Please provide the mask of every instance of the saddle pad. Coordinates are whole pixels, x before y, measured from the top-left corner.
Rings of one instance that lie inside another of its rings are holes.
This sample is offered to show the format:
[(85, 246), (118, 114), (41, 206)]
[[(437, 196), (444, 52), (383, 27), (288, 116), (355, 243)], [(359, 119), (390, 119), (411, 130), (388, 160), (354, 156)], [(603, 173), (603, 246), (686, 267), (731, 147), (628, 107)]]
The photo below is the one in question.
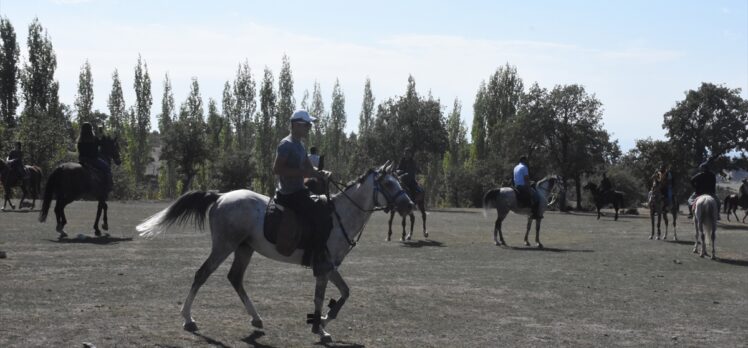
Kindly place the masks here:
[(299, 224), (297, 216), (291, 209), (287, 209), (273, 201), (269, 203), (265, 217), (264, 228), (263, 230), (265, 238), (270, 242), (276, 245), (276, 250), (281, 254), (285, 256), (290, 256), (295, 250), (299, 248), (304, 234), (304, 229), (303, 225)]

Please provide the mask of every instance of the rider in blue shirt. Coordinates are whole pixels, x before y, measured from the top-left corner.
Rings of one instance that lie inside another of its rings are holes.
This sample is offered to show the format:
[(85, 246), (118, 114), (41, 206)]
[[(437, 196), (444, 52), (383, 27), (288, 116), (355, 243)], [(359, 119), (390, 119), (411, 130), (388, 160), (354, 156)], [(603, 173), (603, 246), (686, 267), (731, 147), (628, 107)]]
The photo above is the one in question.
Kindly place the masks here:
[(530, 181), (527, 157), (525, 156), (521, 156), (518, 164), (514, 167), (513, 174), (514, 185), (518, 192), (519, 193), (517, 198), (519, 205), (525, 207), (529, 206), (531, 209), (533, 217), (537, 217), (539, 196), (537, 196), (537, 192), (531, 189), (530, 185)]

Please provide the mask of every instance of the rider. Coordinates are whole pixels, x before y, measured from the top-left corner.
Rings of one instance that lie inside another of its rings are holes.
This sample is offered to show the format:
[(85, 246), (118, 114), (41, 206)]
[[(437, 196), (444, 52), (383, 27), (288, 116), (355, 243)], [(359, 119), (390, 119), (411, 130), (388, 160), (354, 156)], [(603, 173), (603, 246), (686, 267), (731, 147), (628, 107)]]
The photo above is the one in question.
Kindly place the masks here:
[(410, 147), (406, 147), (404, 152), (404, 156), (401, 158), (397, 168), (397, 170), (405, 173), (400, 178), (408, 190), (414, 195), (423, 191), (419, 184), (417, 183), (416, 179), (416, 175), (420, 172), (415, 162), (414, 158), (414, 150)]
[(605, 196), (606, 195), (613, 190), (613, 186), (611, 181), (610, 180), (607, 176), (605, 172), (603, 172), (602, 177), (600, 184), (601, 195)]
[(6, 160), (11, 170), (15, 170), (18, 176), (18, 178), (26, 182), (29, 180), (23, 161), (23, 153), (21, 149), (21, 142), (15, 142), (14, 150), (13, 148), (8, 155)]
[[(710, 170), (709, 165), (712, 159), (711, 158), (699, 165), (699, 172), (691, 178), (691, 183), (695, 191), (689, 199), (689, 205), (690, 207), (699, 195), (708, 194), (715, 198), (717, 206), (717, 211), (720, 211), (720, 204), (719, 199), (716, 198), (716, 175)], [(719, 213), (718, 215), (718, 221), (719, 219)]]
[(310, 193), (304, 185), (304, 178), (313, 177), (323, 177), (323, 173), (315, 169), (308, 157), (301, 139), (308, 136), (312, 123), (317, 120), (306, 111), (301, 109), (294, 111), (290, 119), (290, 134), (281, 140), (277, 148), (273, 171), (279, 178), (279, 187), (276, 193), (276, 201), (280, 204), (291, 209), (302, 217), (303, 221), (311, 224), (313, 236), (310, 247), (313, 260), (313, 272), (315, 276), (323, 275), (335, 268), (330, 260), (326, 246), (332, 226), (330, 215), (325, 202), (320, 200), (316, 201), (310, 197)]
[(537, 196), (537, 192), (531, 189), (528, 165), (528, 161), (526, 156), (521, 156), (518, 164), (514, 167), (513, 174), (514, 185), (518, 192), (518, 201), (521, 206), (530, 206), (533, 218), (537, 218), (539, 197)]
[(77, 147), (79, 155), (79, 161), (82, 165), (86, 165), (90, 166), (104, 174), (105, 183), (105, 192), (108, 192), (112, 187), (112, 176), (110, 167), (106, 162), (100, 158), (99, 147), (99, 141), (94, 134), (92, 125), (85, 121), (81, 126), (80, 134), (77, 141)]

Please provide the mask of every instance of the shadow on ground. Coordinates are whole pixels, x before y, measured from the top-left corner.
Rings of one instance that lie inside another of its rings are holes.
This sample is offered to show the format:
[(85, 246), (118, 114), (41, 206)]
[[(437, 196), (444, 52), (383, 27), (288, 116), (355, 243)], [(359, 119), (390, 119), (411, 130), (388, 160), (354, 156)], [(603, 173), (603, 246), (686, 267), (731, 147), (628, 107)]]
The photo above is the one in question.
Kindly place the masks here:
[(567, 249), (553, 248), (545, 247), (541, 248), (533, 247), (522, 247), (506, 246), (502, 247), (513, 250), (524, 251), (536, 251), (555, 252), (559, 253), (570, 252), (574, 252), (589, 253), (594, 252), (594, 250), (584, 249)]
[(688, 245), (693, 245), (694, 243), (693, 241), (681, 240), (665, 240), (665, 242), (673, 244)]
[(444, 247), (445, 245), (441, 242), (433, 240), (417, 240), (415, 241), (403, 241), (402, 240), (401, 245), (405, 247), (415, 248), (428, 247)]
[(243, 342), (248, 343), (250, 347), (261, 348), (275, 348), (275, 346), (267, 345), (257, 342), (257, 339), (262, 337), (266, 335), (263, 331), (255, 330), (250, 335), (242, 339)]
[(121, 242), (128, 242), (133, 240), (133, 238), (120, 238), (108, 236), (109, 237), (92, 237), (86, 236), (83, 238), (67, 238), (52, 240), (47, 241), (58, 243), (67, 244), (96, 244), (100, 245), (117, 244)]
[(717, 258), (717, 262), (733, 265), (739, 266), (748, 267), (748, 260), (739, 260), (723, 258)]

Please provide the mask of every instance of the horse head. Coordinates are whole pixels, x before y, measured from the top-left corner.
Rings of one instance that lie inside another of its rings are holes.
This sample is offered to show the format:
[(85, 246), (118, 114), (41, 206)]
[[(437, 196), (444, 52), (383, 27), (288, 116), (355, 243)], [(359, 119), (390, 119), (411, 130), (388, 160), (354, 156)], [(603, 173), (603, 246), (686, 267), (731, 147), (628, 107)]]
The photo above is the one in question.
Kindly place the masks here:
[(379, 206), (379, 195), (383, 196), (386, 203), (384, 207), (385, 211), (394, 210), (398, 212), (401, 216), (405, 216), (413, 210), (414, 204), (401, 185), (398, 176), (394, 169), (394, 164), (388, 160), (385, 164), (372, 171), (374, 183), (374, 198), (375, 205)]
[(112, 160), (116, 165), (121, 165), (121, 161), (119, 143), (118, 138), (113, 139), (107, 136), (101, 137), (101, 149), (102, 155), (108, 160), (106, 161)]

